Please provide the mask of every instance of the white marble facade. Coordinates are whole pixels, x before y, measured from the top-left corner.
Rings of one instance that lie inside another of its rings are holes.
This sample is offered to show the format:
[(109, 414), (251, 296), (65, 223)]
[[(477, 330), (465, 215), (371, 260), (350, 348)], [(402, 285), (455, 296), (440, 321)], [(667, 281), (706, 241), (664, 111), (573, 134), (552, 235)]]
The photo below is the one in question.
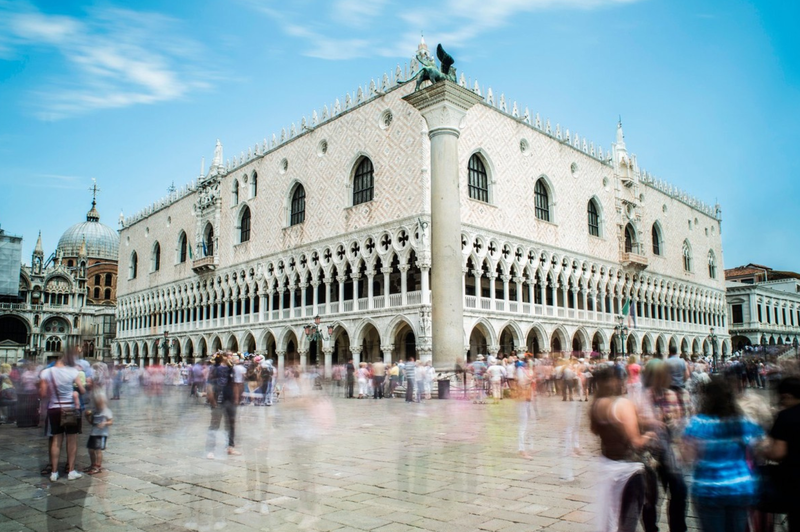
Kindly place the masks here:
[[(226, 164), (219, 145), (209, 174), (122, 223), (119, 264), (117, 357), (146, 363), (154, 357), (194, 357), (220, 349), (266, 352), (282, 363), (314, 363), (405, 358), (413, 352), (426, 359), (431, 354), (430, 247), (430, 144), (421, 114), (401, 98), (414, 89), (385, 76), (382, 84), (363, 89), (249, 150)], [(708, 329), (715, 326), (721, 352), (729, 352), (722, 255), (720, 212), (653, 178), (628, 154), (620, 124), (611, 150), (604, 151), (568, 132), (478, 88), (485, 99), (464, 116), (459, 140), (461, 217), (463, 265), (451, 274), (464, 279), (464, 352), (554, 351), (617, 352), (613, 326), (626, 298), (631, 297), (639, 312), (625, 352), (666, 352), (671, 344), (686, 354), (709, 353)], [(374, 167), (374, 199), (354, 206), (354, 173), (365, 156)], [(486, 202), (470, 198), (468, 165), (476, 154), (487, 173)], [(318, 314), (333, 327), (332, 337), (318, 345), (307, 342), (303, 328)], [(304, 222), (291, 225), (291, 199), (299, 184), (305, 189)], [(536, 216), (535, 188), (539, 179), (547, 191), (549, 222)], [(590, 235), (587, 212), (590, 200), (598, 213), (597, 236)], [(250, 210), (249, 240), (241, 242), (244, 209)], [(160, 250), (160, 268), (153, 268), (155, 247)], [(192, 254), (181, 252), (184, 233)], [(169, 351), (162, 349), (165, 330), (169, 336)]]

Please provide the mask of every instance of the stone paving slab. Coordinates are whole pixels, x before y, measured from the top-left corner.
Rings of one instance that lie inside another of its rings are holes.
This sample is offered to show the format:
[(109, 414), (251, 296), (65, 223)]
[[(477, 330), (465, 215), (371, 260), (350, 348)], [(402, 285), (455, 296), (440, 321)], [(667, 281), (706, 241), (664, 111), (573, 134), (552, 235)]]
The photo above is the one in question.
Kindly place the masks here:
[[(599, 446), (588, 430), (588, 403), (563, 403), (557, 398), (540, 398), (538, 419), (532, 430), (530, 460), (517, 454), (517, 415), (514, 403), (506, 400), (497, 405), (475, 405), (458, 399), (409, 404), (397, 399), (359, 401), (319, 396), (285, 401), (272, 407), (241, 406), (237, 412), (236, 444), (241, 456), (227, 456), (224, 431), (214, 434), (214, 461), (205, 457), (210, 409), (189, 399), (186, 387), (166, 388), (160, 399), (141, 393), (111, 403), (115, 418), (105, 455), (105, 472), (74, 481), (60, 480), (53, 484), (37, 473), (46, 462), (46, 440), (41, 429), (0, 426), (0, 531), (74, 530), (124, 532), (190, 530), (252, 531), (257, 530), (500, 532), (539, 530), (579, 532), (591, 530), (596, 508), (594, 460)], [(569, 424), (580, 442), (580, 453), (565, 452), (565, 435)], [(86, 434), (79, 436), (79, 469), (87, 466)], [(34, 493), (42, 486), (49, 496), (35, 500)], [(690, 512), (689, 526), (698, 526)]]

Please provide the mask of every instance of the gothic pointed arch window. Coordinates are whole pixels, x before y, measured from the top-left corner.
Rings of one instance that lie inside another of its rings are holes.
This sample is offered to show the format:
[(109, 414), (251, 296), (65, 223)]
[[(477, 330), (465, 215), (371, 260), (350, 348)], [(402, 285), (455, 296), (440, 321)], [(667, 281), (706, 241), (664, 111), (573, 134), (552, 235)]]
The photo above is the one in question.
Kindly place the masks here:
[(302, 224), (305, 220), (305, 211), (306, 195), (303, 185), (298, 183), (293, 190), (291, 197), (290, 208), (290, 225), (292, 226)]
[(592, 236), (599, 237), (600, 235), (600, 218), (599, 209), (597, 203), (595, 199), (591, 199), (588, 203), (587, 207), (588, 225), (589, 234)]
[(372, 161), (367, 157), (361, 158), (356, 167), (353, 179), (353, 206), (368, 202), (373, 200), (374, 196), (374, 167)]
[(231, 193), (231, 206), (236, 206), (239, 202), (239, 181), (236, 179), (234, 179), (232, 184)]
[(635, 231), (630, 223), (625, 226), (625, 240), (624, 245), (626, 253), (634, 253), (638, 251), (636, 242)]
[(551, 221), (550, 197), (550, 193), (544, 179), (543, 178), (539, 178), (536, 183), (534, 188), (535, 204), (535, 214), (536, 218), (545, 221)]
[(691, 247), (687, 239), (683, 242), (682, 253), (684, 270), (687, 272), (692, 272), (692, 256)]
[(178, 241), (178, 263), (185, 263), (187, 259), (187, 251), (188, 245), (186, 233), (183, 231), (181, 231)]
[(716, 279), (717, 274), (716, 261), (715, 255), (713, 250), (709, 250), (708, 255), (708, 274), (711, 279)]
[(214, 230), (212, 224), (208, 223), (204, 231), (203, 246), (203, 252), (204, 256), (214, 256)]
[(155, 272), (160, 270), (161, 260), (161, 248), (159, 242), (155, 242), (153, 247), (152, 260), (152, 264), (151, 271)]
[(251, 212), (249, 207), (245, 206), (242, 210), (240, 215), (239, 228), (239, 242), (242, 243), (246, 242), (250, 240), (251, 230)]
[(652, 246), (652, 250), (654, 255), (658, 256), (662, 256), (662, 237), (660, 228), (657, 222), (653, 224), (651, 232)]
[(138, 270), (138, 254), (134, 251), (131, 255), (130, 263), (129, 268), (129, 278), (134, 280), (137, 276)]
[(470, 158), (468, 164), (468, 186), (469, 198), (489, 203), (489, 183), (488, 174), (484, 162), (479, 154), (475, 153)]
[(251, 188), (250, 194), (251, 198), (255, 198), (257, 196), (258, 188), (257, 189), (258, 181), (258, 175), (256, 171), (253, 171), (253, 172), (250, 179), (250, 190)]

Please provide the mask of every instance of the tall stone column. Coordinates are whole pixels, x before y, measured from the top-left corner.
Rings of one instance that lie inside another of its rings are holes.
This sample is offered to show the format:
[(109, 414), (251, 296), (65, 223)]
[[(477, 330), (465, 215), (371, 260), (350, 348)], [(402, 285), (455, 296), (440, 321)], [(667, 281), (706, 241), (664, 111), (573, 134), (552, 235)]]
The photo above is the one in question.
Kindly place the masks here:
[(431, 274), (432, 302), (432, 358), (434, 366), (440, 368), (450, 368), (462, 354), (464, 330), (463, 317), (463, 296), (459, 273), (462, 266), (460, 201), (458, 141), (460, 133), (460, 122), (471, 107), (483, 99), (477, 94), (450, 81), (441, 81), (404, 97), (406, 101), (420, 111), (427, 123), (431, 149), (431, 240), (432, 262)]
[(323, 347), (322, 351), (324, 356), (324, 375), (326, 379), (332, 379), (332, 361), (333, 347)]

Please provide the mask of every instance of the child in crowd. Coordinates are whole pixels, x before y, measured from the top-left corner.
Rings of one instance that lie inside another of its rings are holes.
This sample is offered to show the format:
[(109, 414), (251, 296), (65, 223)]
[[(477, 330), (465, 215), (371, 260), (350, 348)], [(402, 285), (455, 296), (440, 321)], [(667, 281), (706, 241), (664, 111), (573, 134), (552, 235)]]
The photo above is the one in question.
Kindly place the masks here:
[(108, 407), (106, 397), (99, 393), (94, 397), (95, 410), (86, 412), (87, 419), (91, 425), (91, 431), (88, 439), (87, 446), (92, 465), (83, 471), (90, 475), (94, 475), (102, 471), (102, 465), (103, 451), (105, 450), (107, 438), (109, 434), (109, 426), (113, 424), (113, 416), (111, 411)]

